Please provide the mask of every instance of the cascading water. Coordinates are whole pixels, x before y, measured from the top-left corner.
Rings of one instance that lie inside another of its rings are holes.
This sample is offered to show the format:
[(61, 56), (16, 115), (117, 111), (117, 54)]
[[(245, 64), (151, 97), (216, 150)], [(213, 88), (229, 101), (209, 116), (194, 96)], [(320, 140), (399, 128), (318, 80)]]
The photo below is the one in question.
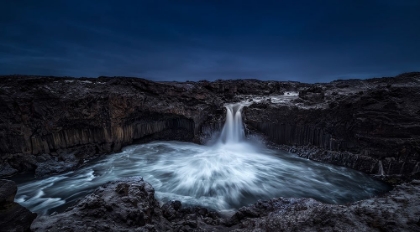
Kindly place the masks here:
[(226, 121), (217, 143), (207, 146), (183, 142), (155, 142), (139, 145), (135, 145), (124, 148), (122, 152), (104, 157), (78, 170), (47, 178), (22, 181), (18, 181), (18, 192), (16, 196), (16, 201), (36, 212), (42, 214), (47, 214), (62, 210), (84, 195), (88, 194), (95, 188), (107, 182), (121, 178), (140, 175), (155, 188), (157, 198), (162, 201), (179, 200), (186, 204), (199, 205), (222, 211), (227, 210), (231, 211), (240, 207), (254, 202), (260, 199), (266, 199), (276, 197), (310, 197), (328, 203), (343, 203), (350, 202), (373, 196), (389, 189), (386, 185), (370, 178), (362, 173), (342, 167), (309, 161), (292, 154), (256, 145), (244, 139), (245, 135), (243, 126), (241, 113), (243, 108), (251, 103), (226, 104)]
[(243, 103), (229, 104), (225, 105), (226, 111), (226, 120), (220, 136), (219, 141), (225, 144), (237, 143), (243, 140), (245, 136), (244, 128), (243, 125), (242, 120), (242, 116), (241, 112), (244, 106), (247, 106), (251, 104), (248, 101), (247, 103)]

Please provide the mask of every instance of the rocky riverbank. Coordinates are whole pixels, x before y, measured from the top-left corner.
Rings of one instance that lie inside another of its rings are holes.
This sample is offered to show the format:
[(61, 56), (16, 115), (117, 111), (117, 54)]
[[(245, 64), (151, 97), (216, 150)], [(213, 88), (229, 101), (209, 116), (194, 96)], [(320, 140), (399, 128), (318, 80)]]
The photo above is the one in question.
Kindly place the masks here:
[(152, 186), (139, 177), (109, 183), (97, 189), (91, 194), (82, 199), (74, 206), (62, 213), (38, 217), (31, 226), (32, 231), (420, 231), (420, 181), (416, 180), (400, 185), (385, 195), (347, 205), (331, 205), (318, 202), (312, 199), (292, 198), (277, 198), (265, 201), (260, 201), (252, 205), (240, 209), (232, 216), (223, 216), (215, 212), (199, 207), (183, 207), (180, 201), (168, 202), (160, 206), (158, 201), (154, 198), (154, 190)]

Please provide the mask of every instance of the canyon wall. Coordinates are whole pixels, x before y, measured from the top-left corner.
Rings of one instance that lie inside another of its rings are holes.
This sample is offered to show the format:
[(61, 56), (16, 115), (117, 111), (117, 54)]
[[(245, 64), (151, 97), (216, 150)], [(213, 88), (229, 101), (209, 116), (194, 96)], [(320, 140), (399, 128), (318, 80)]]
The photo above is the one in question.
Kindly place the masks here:
[(40, 175), (47, 174), (37, 168), (46, 162), (51, 166), (60, 167), (50, 172), (58, 172), (81, 165), (84, 161), (103, 154), (119, 151), (123, 146), (138, 142), (160, 139), (169, 139), (185, 141), (194, 141), (200, 127), (216, 105), (211, 102), (212, 93), (208, 91), (201, 92), (198, 88), (187, 89), (183, 86), (156, 83), (141, 79), (131, 78), (108, 78), (86, 79), (21, 77), (3, 77), (0, 96), (0, 151), (3, 175), (12, 174), (17, 171), (35, 172)]
[(316, 85), (301, 90), (298, 97), (285, 104), (275, 104), (270, 101), (252, 105), (245, 110), (246, 120), (249, 129), (262, 133), (269, 140), (277, 144), (290, 145), (289, 149), (303, 157), (349, 167), (373, 174), (401, 174), (410, 175), (420, 172), (420, 79), (420, 75), (412, 75), (393, 78), (373, 79), (362, 81), (358, 80), (338, 81), (323, 85)]
[[(293, 82), (242, 80), (183, 82), (154, 82), (138, 78), (107, 77), (91, 78), (82, 78), (19, 76), (5, 76), (0, 78), (0, 177), (25, 172), (34, 173), (41, 176), (73, 169), (98, 156), (119, 151), (123, 146), (155, 140), (176, 140), (203, 143), (222, 127), (225, 113), (223, 103), (261, 98), (252, 105), (244, 109), (244, 120), (249, 133), (261, 134), (274, 144), (282, 145), (306, 158), (347, 166), (369, 173), (410, 175), (419, 171), (420, 138), (420, 106), (420, 73), (412, 73), (392, 78), (338, 81), (325, 84), (308, 84)], [(289, 92), (300, 93), (293, 97), (288, 97)], [(287, 101), (275, 99), (286, 96)]]

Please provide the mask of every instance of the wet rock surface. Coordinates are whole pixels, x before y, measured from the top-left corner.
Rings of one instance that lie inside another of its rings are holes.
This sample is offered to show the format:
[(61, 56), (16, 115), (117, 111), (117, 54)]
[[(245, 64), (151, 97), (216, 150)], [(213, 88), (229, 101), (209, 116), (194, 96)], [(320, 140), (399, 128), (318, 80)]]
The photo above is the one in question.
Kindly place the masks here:
[(308, 84), (288, 81), (228, 80), (189, 82), (154, 82), (138, 78), (109, 77), (83, 78), (20, 76), (1, 76), (0, 95), (0, 176), (8, 176), (25, 172), (33, 173), (39, 177), (71, 170), (98, 156), (118, 151), (125, 145), (162, 139), (188, 141), (200, 143), (205, 142), (223, 125), (224, 117), (223, 103), (247, 100), (256, 102), (244, 110), (244, 121), (250, 133), (259, 133), (275, 144), (302, 147), (314, 146), (319, 152), (297, 149), (299, 154), (303, 157), (353, 168), (368, 173), (389, 175), (396, 174), (411, 175), (420, 171), (420, 165), (420, 73), (407, 73), (396, 77), (361, 80), (341, 80), (323, 84)]
[(396, 174), (410, 176), (420, 171), (420, 104), (420, 73), (413, 73), (390, 78), (380, 78), (376, 79), (335, 81), (327, 84), (317, 84), (304, 88), (300, 88), (299, 95), (286, 101), (280, 101), (261, 102), (250, 106), (244, 110), (244, 121), (250, 131), (262, 134), (268, 140), (276, 144), (287, 145), (287, 149), (305, 158), (345, 166), (371, 174), (389, 175)]
[(16, 194), (17, 190), (17, 186), (13, 181), (2, 179), (0, 179), (0, 231), (8, 231), (12, 232), (29, 231), (30, 226), (34, 219), (36, 218), (37, 214), (31, 212), (25, 208), (18, 204), (14, 202), (14, 198)]
[(413, 181), (400, 185), (390, 192), (383, 196), (373, 198), (346, 205), (330, 205), (321, 203), (311, 199), (278, 198), (259, 202), (251, 206), (242, 208), (229, 220), (238, 224), (238, 228), (233, 231), (420, 231), (420, 226), (418, 222), (420, 218), (420, 180), (414, 180)]
[(177, 201), (169, 202), (160, 207), (159, 202), (154, 198), (154, 188), (140, 177), (135, 177), (117, 181), (111, 182), (97, 189), (92, 193), (80, 200), (75, 206), (68, 208), (65, 212), (48, 216), (39, 216), (30, 228), (34, 231), (202, 231), (213, 230), (221, 228), (220, 223), (220, 216), (215, 212), (199, 207), (182, 207), (181, 202)]
[(74, 206), (62, 213), (38, 217), (30, 228), (35, 231), (194, 231), (420, 231), (420, 226), (418, 222), (420, 215), (420, 180), (415, 180), (400, 185), (385, 195), (347, 205), (331, 205), (318, 202), (312, 199), (292, 198), (277, 198), (265, 201), (260, 201), (252, 205), (240, 208), (232, 217), (224, 217), (215, 212), (199, 207), (183, 207), (180, 201), (171, 201), (164, 204), (160, 207), (154, 196), (154, 191), (151, 185), (143, 181), (141, 177), (137, 177), (119, 181), (111, 182), (97, 189), (91, 194), (82, 199)]

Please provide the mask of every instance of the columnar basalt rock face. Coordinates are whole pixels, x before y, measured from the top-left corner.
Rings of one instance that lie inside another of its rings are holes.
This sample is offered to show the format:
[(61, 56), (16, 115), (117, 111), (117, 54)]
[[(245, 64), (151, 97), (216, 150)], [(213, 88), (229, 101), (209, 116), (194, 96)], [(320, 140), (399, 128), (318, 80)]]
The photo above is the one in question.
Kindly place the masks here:
[(278, 104), (271, 102), (263, 102), (252, 105), (245, 110), (245, 122), (250, 130), (262, 133), (271, 141), (277, 144), (290, 145), (289, 149), (306, 158), (346, 166), (372, 174), (400, 174), (409, 175), (419, 172), (420, 152), (420, 101), (420, 74), (392, 78), (374, 79), (363, 81), (358, 80), (338, 81), (301, 90), (298, 97), (285, 104)]
[[(72, 169), (99, 155), (118, 151), (125, 145), (159, 139), (188, 141), (203, 143), (222, 127), (225, 114), (223, 104), (248, 99), (265, 98), (244, 109), (244, 122), (249, 132), (263, 134), (270, 141), (287, 147), (303, 157), (350, 167), (369, 173), (382, 174), (401, 174), (410, 175), (420, 171), (420, 146), (420, 73), (410, 73), (391, 78), (337, 81), (325, 84), (306, 84), (295, 82), (240, 80), (185, 82), (154, 82), (137, 78), (71, 78), (16, 76), (0, 77), (0, 176), (6, 176), (21, 172), (34, 172), (38, 175), (46, 175)], [(291, 93), (296, 94), (287, 101), (278, 101), (275, 97), (286, 96)]]
[[(219, 107), (216, 103), (212, 102), (214, 94), (200, 87), (185, 84), (177, 85), (170, 83), (157, 83), (135, 78), (108, 78), (86, 79), (20, 77), (3, 77), (0, 95), (0, 153), (1, 157), (0, 166), (0, 174), (9, 175), (19, 171), (35, 172), (39, 175), (43, 175), (70, 169), (82, 164), (84, 160), (89, 159), (101, 154), (119, 151), (122, 146), (136, 142), (160, 139), (198, 141), (199, 128), (214, 108)], [(45, 167), (45, 163), (50, 164), (59, 168), (50, 169), (45, 173), (38, 167)], [(69, 163), (67, 159), (62, 157), (70, 155), (73, 162)]]

